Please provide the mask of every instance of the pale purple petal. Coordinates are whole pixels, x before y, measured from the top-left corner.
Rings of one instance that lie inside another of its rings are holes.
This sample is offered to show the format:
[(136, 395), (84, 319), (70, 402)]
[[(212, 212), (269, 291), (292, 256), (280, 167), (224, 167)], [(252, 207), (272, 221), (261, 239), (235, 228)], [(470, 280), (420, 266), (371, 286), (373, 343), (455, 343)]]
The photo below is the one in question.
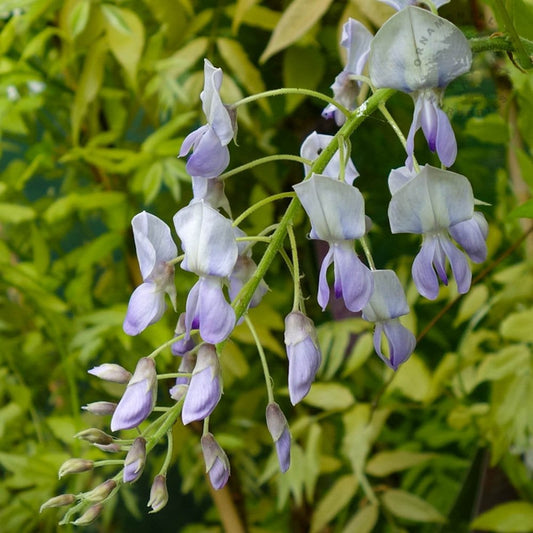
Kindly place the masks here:
[(176, 231), (182, 242), (182, 247), (185, 252), (185, 258), (181, 265), (183, 269), (201, 275), (228, 277), (232, 271), (238, 256), (238, 249), (231, 221), (222, 215), (203, 201), (199, 201), (191, 204), (176, 213), (174, 220)]
[(129, 335), (136, 335), (142, 332), (148, 326), (158, 321), (164, 314), (166, 307), (164, 293), (156, 288), (155, 284), (150, 282), (139, 285), (132, 294), (129, 302), (126, 316), (123, 325), (124, 332)]
[[(347, 22), (343, 25), (343, 29), (341, 41), (341, 46), (347, 49), (347, 62), (345, 70), (352, 75), (358, 75), (362, 74), (367, 61), (370, 50), (370, 45), (373, 38), (372, 34), (363, 24), (356, 20), (349, 18)], [(359, 86), (361, 81), (357, 81)]]
[(285, 428), (282, 434), (275, 444), (276, 450), (281, 473), (285, 473), (289, 469), (290, 465), (291, 438), (288, 428)]
[[(245, 255), (238, 256), (238, 258), (233, 271), (229, 279), (229, 296), (231, 301), (234, 301), (240, 291), (246, 282), (249, 281), (257, 269), (256, 263), (249, 257)], [(258, 306), (261, 300), (268, 290), (268, 285), (261, 279), (249, 303), (249, 307), (252, 308)]]
[(433, 267), (433, 260), (436, 248), (438, 244), (436, 238), (429, 237), (423, 240), (421, 249), (413, 261), (412, 270), (413, 279), (419, 293), (423, 296), (431, 300), (435, 299), (438, 295), (439, 287), (437, 276)]
[(473, 262), (478, 263), (485, 261), (487, 254), (487, 249), (486, 240), (488, 232), (488, 225), (484, 216), (480, 212), (475, 212), (473, 217), (470, 219), (451, 226), (449, 229), (451, 235), (463, 248)]
[(333, 260), (333, 250), (331, 246), (327, 253), (322, 262), (319, 275), (319, 284), (318, 289), (317, 300), (323, 311), (327, 307), (329, 300), (330, 292), (329, 285), (327, 281), (327, 273), (328, 267), (332, 264)]
[(226, 465), (218, 458), (217, 458), (208, 473), (211, 484), (216, 491), (222, 488), (226, 485), (229, 478), (230, 472), (226, 467)]
[(290, 465), (291, 436), (289, 430), (287, 421), (282, 411), (277, 403), (268, 403), (266, 410), (266, 417), (267, 427), (275, 444), (281, 472), (286, 472)]
[(461, 294), (468, 292), (471, 284), (471, 271), (469, 267), (468, 262), (464, 254), (459, 250), (455, 246), (447, 237), (441, 237), (439, 240), (450, 263), (453, 274), (456, 281), (458, 292)]
[(223, 208), (227, 214), (231, 216), (231, 209), (227, 198), (224, 191), (224, 181), (218, 178), (206, 178), (196, 177), (192, 177), (193, 198), (192, 202), (203, 200), (214, 209)]
[(388, 181), (389, 189), (391, 194), (395, 194), (401, 187), (406, 184), (418, 174), (414, 171), (410, 170), (406, 166), (391, 170), (389, 174)]
[(182, 157), (188, 154), (190, 150), (198, 144), (202, 138), (209, 128), (209, 124), (206, 124), (198, 128), (189, 134), (187, 136), (182, 143), (178, 157)]
[(406, 148), (407, 158), (405, 164), (408, 170), (413, 171), (414, 140), (416, 133), (420, 127), (420, 116), (423, 106), (423, 100), (417, 96), (414, 101), (415, 105), (413, 114), (413, 118), (411, 124), (406, 141)]
[(154, 396), (153, 391), (149, 389), (145, 381), (142, 381), (128, 386), (114, 412), (111, 422), (111, 430), (115, 431), (123, 429), (130, 429), (136, 427), (141, 423), (149, 416), (153, 409), (154, 401)]
[(434, 93), (424, 91), (417, 96), (422, 102), (422, 107), (420, 115), (420, 124), (427, 141), (430, 150), (435, 152), (437, 144), (438, 114), (439, 108)]
[(229, 151), (227, 146), (223, 145), (212, 127), (208, 127), (202, 136), (196, 138), (196, 142), (193, 153), (189, 158), (186, 165), (186, 170), (191, 176), (207, 178), (213, 178), (219, 176), (227, 167), (230, 160)]
[(398, 278), (394, 271), (390, 270), (373, 270), (372, 274), (374, 281), (374, 289), (369, 301), (363, 310), (362, 317), (366, 320), (373, 322), (383, 321), (399, 317), (408, 313), (409, 309), (404, 291)]
[(222, 290), (220, 280), (216, 278), (201, 278), (199, 282), (201, 286), (198, 301), (198, 318), (200, 335), (204, 341), (214, 344), (221, 342), (229, 336), (235, 326), (236, 317), (233, 308), (226, 300)]
[(146, 462), (146, 440), (142, 437), (137, 437), (134, 441), (124, 461), (123, 480), (126, 483), (133, 483), (141, 476)]
[(368, 302), (373, 290), (373, 278), (371, 272), (360, 260), (354, 250), (352, 242), (339, 242), (332, 245), (334, 258), (335, 280), (335, 295), (338, 299), (341, 295), (344, 301), (347, 309), (351, 311), (360, 311)]
[(436, 150), (439, 158), (445, 167), (449, 167), (454, 163), (457, 155), (457, 145), (454, 133), (448, 117), (444, 111), (437, 107), (438, 123), (436, 145)]
[(407, 360), (414, 350), (416, 346), (416, 340), (412, 332), (403, 326), (398, 319), (383, 322), (383, 330), (389, 346), (389, 360), (382, 355), (379, 356), (395, 371), (400, 365)]
[[(178, 356), (183, 356), (194, 348), (196, 345), (195, 341), (185, 335), (183, 338), (175, 342), (171, 346), (171, 354)], [(185, 326), (186, 314), (181, 312), (175, 330), (175, 335), (177, 336), (186, 333), (186, 324)]]
[(201, 445), (207, 472), (209, 476), (211, 484), (215, 490), (218, 490), (225, 486), (230, 476), (230, 465), (226, 454), (210, 432), (202, 436), (201, 441)]

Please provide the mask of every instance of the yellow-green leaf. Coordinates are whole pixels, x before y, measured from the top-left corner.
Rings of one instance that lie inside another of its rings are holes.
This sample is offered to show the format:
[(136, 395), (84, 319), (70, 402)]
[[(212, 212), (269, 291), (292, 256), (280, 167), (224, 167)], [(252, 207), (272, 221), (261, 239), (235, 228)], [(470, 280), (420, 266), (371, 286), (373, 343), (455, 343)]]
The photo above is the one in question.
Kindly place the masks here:
[(369, 460), (366, 467), (366, 472), (371, 475), (380, 477), (389, 475), (390, 473), (401, 471), (420, 464), (436, 456), (434, 454), (413, 452), (404, 450), (397, 450), (395, 451), (386, 451), (378, 453)]
[(304, 399), (304, 402), (315, 407), (327, 410), (344, 409), (354, 404), (354, 399), (352, 394), (348, 388), (342, 385), (335, 383), (316, 383), (313, 384), (309, 393)]
[(273, 32), (265, 50), (260, 58), (261, 64), (278, 52), (295, 42), (307, 32), (322, 16), (331, 4), (332, 0), (294, 0), (282, 15), (280, 20)]
[(35, 211), (31, 207), (27, 206), (8, 203), (0, 203), (0, 222), (5, 223), (17, 224), (28, 221), (34, 219), (36, 215)]
[(235, 10), (233, 15), (232, 28), (232, 33), (236, 34), (246, 12), (259, 1), (257, 0), (237, 0)]
[(506, 503), (499, 505), (477, 517), (470, 525), (470, 529), (487, 530), (492, 532), (511, 533), (531, 532), (533, 521), (533, 504), (523, 501), (515, 501)]
[(72, 37), (75, 37), (82, 32), (85, 28), (89, 19), (90, 7), (90, 2), (87, 0), (83, 0), (77, 3), (70, 12), (68, 16), (68, 26), (69, 32)]
[(341, 533), (370, 533), (373, 531), (379, 516), (379, 509), (377, 505), (369, 504), (359, 510), (347, 524)]
[(447, 519), (432, 505), (415, 495), (402, 490), (391, 489), (383, 493), (382, 499), (383, 503), (392, 514), (399, 517), (419, 522), (432, 522), (443, 523)]
[(527, 309), (527, 310), (511, 314), (503, 322), (500, 328), (500, 332), (504, 338), (526, 342), (533, 342), (533, 329), (531, 326), (533, 323), (533, 309)]

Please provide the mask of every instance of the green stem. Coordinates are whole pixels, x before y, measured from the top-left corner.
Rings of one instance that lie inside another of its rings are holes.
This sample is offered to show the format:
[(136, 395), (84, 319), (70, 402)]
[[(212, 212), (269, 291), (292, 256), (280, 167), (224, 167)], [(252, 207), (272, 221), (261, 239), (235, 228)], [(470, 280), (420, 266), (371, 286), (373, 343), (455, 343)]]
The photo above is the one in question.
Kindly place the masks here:
[(359, 239), (359, 241), (363, 249), (366, 258), (371, 270), (376, 270), (375, 264), (365, 235)]
[(236, 240), (238, 242), (253, 242), (251, 243), (260, 242), (265, 242), (267, 243), (271, 241), (270, 237), (260, 236), (249, 236), (245, 237), (237, 237)]
[(297, 245), (295, 237), (293, 230), (292, 225), (289, 225), (287, 229), (288, 234), (291, 248), (293, 269), (292, 270), (294, 288), (293, 305), (293, 311), (298, 311), (301, 298), (300, 274), (299, 263)]
[(255, 329), (251, 321), (247, 315), (245, 320), (248, 327), (256, 344), (261, 361), (263, 369), (267, 391), (268, 397), (268, 402), (273, 404), (274, 398), (272, 380), (269, 370), (268, 365), (264, 351), (259, 338)]
[(160, 475), (166, 476), (169, 465), (172, 458), (173, 450), (173, 435), (171, 429), (167, 431), (167, 439), (168, 443), (167, 447), (167, 451), (164, 462), (159, 472)]
[(210, 417), (208, 416), (204, 419), (203, 423), (203, 427), (202, 436), (204, 436), (208, 434), (210, 430)]
[(244, 211), (239, 217), (237, 217), (233, 223), (233, 227), (237, 227), (241, 222), (255, 211), (263, 206), (280, 199), (290, 198), (294, 198), (295, 194), (294, 192), (286, 192), (273, 195), (263, 199), (257, 202)]
[(274, 155), (268, 156), (263, 157), (242, 165), (224, 173), (219, 176), (219, 179), (223, 180), (237, 174), (266, 163), (278, 161), (293, 161), (304, 164), (308, 165), (312, 165), (312, 162), (302, 157), (289, 154), (278, 154)]
[(310, 96), (324, 101), (335, 106), (338, 109), (347, 117), (351, 116), (351, 111), (346, 108), (332, 98), (316, 91), (300, 88), (282, 88), (273, 90), (266, 91), (246, 97), (232, 104), (232, 107), (235, 107), (252, 102), (259, 99), (268, 97), (285, 95), (290, 94), (297, 94)]
[(185, 335), (184, 333), (174, 337), (170, 340), (161, 345), (150, 354), (146, 357), (149, 358), (155, 359), (156, 356), (162, 351), (166, 348), (170, 346), (175, 342), (182, 339)]
[(172, 373), (158, 374), (157, 377), (158, 380), (168, 379), (180, 377), (185, 377), (190, 378), (193, 374), (189, 372), (176, 372)]
[(180, 262), (184, 259), (185, 255), (186, 254), (182, 254), (173, 259), (169, 261), (167, 261), (167, 264), (172, 265), (174, 265)]

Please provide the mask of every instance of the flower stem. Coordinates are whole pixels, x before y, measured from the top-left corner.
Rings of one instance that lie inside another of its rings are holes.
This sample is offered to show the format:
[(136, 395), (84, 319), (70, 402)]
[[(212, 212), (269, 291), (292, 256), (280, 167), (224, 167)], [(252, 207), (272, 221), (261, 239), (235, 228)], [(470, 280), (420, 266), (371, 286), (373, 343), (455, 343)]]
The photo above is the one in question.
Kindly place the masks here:
[(255, 160), (237, 167), (220, 175), (219, 179), (223, 180), (237, 174), (266, 163), (278, 161), (293, 161), (304, 164), (308, 165), (312, 165), (312, 162), (302, 157), (290, 154), (275, 154), (277, 155), (266, 156)]
[(363, 249), (366, 258), (368, 263), (371, 270), (376, 270), (375, 264), (365, 235), (359, 239), (359, 241)]
[(173, 450), (173, 436), (172, 431), (170, 428), (167, 432), (167, 450), (164, 462), (159, 472), (160, 475), (166, 476), (169, 465), (172, 458)]
[(297, 311), (302, 297), (301, 295), (300, 276), (299, 261), (298, 254), (297, 245), (292, 225), (289, 225), (287, 229), (288, 234), (291, 248), (292, 256), (292, 263), (293, 267), (292, 271), (294, 288), (293, 305), (293, 311)]
[(280, 199), (289, 198), (294, 198), (295, 194), (294, 192), (286, 192), (270, 196), (259, 201), (254, 204), (244, 211), (240, 216), (235, 219), (233, 223), (233, 227), (237, 226), (246, 218), (258, 209), (269, 203), (276, 201)]

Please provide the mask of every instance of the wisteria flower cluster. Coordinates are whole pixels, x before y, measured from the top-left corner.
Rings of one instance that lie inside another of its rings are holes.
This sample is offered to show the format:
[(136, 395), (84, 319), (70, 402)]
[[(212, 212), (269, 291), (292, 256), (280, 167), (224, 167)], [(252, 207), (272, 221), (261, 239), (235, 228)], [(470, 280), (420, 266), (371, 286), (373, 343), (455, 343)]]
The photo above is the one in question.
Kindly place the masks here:
[[(306, 314), (292, 217), (300, 205), (308, 216), (309, 239), (324, 241), (329, 247), (320, 267), (317, 294), (318, 305), (325, 311), (332, 298), (341, 299), (346, 308), (374, 325), (373, 347), (386, 366), (396, 371), (415, 351), (415, 336), (400, 319), (410, 312), (402, 284), (394, 271), (375, 267), (368, 241), (372, 223), (366, 215), (364, 194), (354, 185), (359, 174), (350, 156), (347, 128), (365, 113), (366, 104), (359, 106), (358, 96), (364, 82), (373, 90), (381, 88), (394, 89), (410, 94), (414, 101), (413, 119), (407, 138), (402, 138), (406, 151), (405, 166), (391, 170), (387, 181), (391, 195), (388, 211), (390, 232), (422, 235), (421, 247), (412, 264), (412, 279), (421, 296), (434, 300), (439, 295), (439, 282), (449, 284), (448, 263), (460, 294), (470, 290), (471, 272), (467, 257), (477, 263), (486, 259), (487, 224), (482, 214), (474, 211), (474, 195), (467, 177), (445, 169), (454, 163), (457, 147), (452, 127), (440, 103), (447, 84), (471, 68), (470, 45), (457, 27), (429, 10), (414, 6), (412, 1), (389, 0), (397, 11), (374, 36), (362, 23), (349, 19), (343, 27), (341, 45), (347, 50), (347, 63), (332, 85), (334, 100), (322, 113), (343, 128), (334, 136), (311, 132), (301, 145), (304, 180), (293, 186), (292, 201), (279, 225), (262, 235), (269, 243), (283, 243), (288, 235), (291, 254), (285, 254), (294, 278), (294, 303), (285, 320), (285, 341), (288, 364), (288, 395), (293, 406), (305, 399), (321, 365), (321, 353), (314, 322)], [(171, 391), (159, 392), (156, 357), (160, 350), (139, 359), (132, 373), (116, 364), (105, 364), (88, 371), (98, 378), (126, 385), (119, 404), (101, 400), (84, 407), (92, 413), (111, 416), (111, 432), (138, 428), (139, 434), (132, 442), (92, 429), (77, 435), (107, 452), (126, 452), (122, 472), (89, 494), (60, 496), (45, 503), (43, 507), (77, 504), (65, 516), (65, 523), (76, 513), (80, 514), (72, 523), (83, 526), (97, 517), (104, 501), (115, 493), (122, 483), (134, 483), (142, 474), (147, 454), (163, 436), (168, 434), (170, 451), (158, 475), (154, 478), (149, 504), (156, 513), (169, 500), (165, 481), (171, 455), (171, 428), (180, 415), (183, 424), (204, 422), (200, 444), (206, 472), (214, 489), (224, 488), (230, 476), (230, 460), (210, 429), (209, 418), (222, 398), (223, 388), (220, 364), (220, 347), (243, 320), (257, 338), (246, 309), (259, 305), (268, 288), (264, 276), (270, 260), (266, 260), (271, 244), (258, 266), (251, 255), (254, 238), (238, 227), (243, 217), (232, 220), (223, 174), (230, 162), (229, 142), (237, 135), (236, 107), (223, 104), (220, 93), (224, 73), (206, 59), (204, 66), (204, 88), (200, 96), (207, 123), (186, 136), (178, 156), (188, 156), (186, 167), (193, 183), (193, 200), (173, 216), (173, 229), (158, 217), (143, 211), (131, 220), (142, 283), (132, 293), (122, 329), (129, 335), (138, 335), (164, 316), (167, 294), (174, 310), (180, 307), (176, 301), (176, 265), (198, 277), (176, 319), (175, 335), (166, 345), (179, 360)], [(259, 343), (257, 347), (266, 379), (266, 422), (282, 473), (290, 468), (291, 435), (286, 417), (276, 401), (264, 351)], [(444, 168), (418, 164), (414, 152), (414, 136), (420, 128)], [(62, 466), (60, 476), (93, 469), (98, 463), (73, 458)], [(142, 424), (151, 416), (158, 401), (171, 405), (156, 426)]]

